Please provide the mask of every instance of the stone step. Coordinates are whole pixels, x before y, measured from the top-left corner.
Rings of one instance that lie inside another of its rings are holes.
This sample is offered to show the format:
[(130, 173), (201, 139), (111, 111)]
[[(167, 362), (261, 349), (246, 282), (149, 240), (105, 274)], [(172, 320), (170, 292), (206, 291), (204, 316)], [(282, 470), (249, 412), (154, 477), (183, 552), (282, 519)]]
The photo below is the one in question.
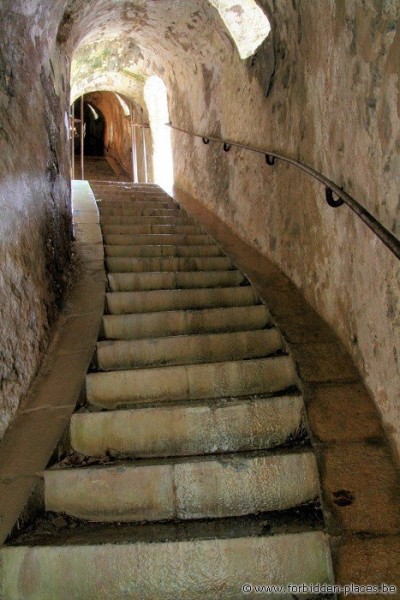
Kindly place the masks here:
[(152, 216), (159, 217), (163, 217), (186, 216), (186, 213), (177, 207), (169, 208), (157, 208), (152, 205), (149, 207), (143, 207), (142, 204), (139, 208), (137, 205), (130, 208), (124, 208), (124, 209), (116, 207), (114, 208), (110, 207), (101, 213), (101, 221), (104, 217), (108, 218), (113, 216), (122, 217), (140, 217), (144, 216), (148, 217)]
[(190, 217), (184, 215), (174, 213), (174, 216), (133, 216), (129, 215), (121, 216), (102, 216), (101, 223), (104, 225), (123, 225), (127, 224), (132, 225), (148, 225), (146, 224), (155, 225), (155, 224), (162, 225), (196, 225), (195, 221)]
[(199, 226), (193, 225), (155, 224), (134, 225), (122, 224), (117, 225), (102, 225), (102, 230), (103, 234), (157, 234), (161, 233), (174, 234), (194, 234), (194, 235), (203, 233), (203, 230)]
[[(236, 600), (242, 597), (243, 585), (248, 582), (255, 583), (300, 584), (304, 582), (312, 584), (333, 582), (328, 536), (319, 530), (303, 530), (287, 533), (287, 526), (279, 527), (264, 517), (235, 529), (231, 519), (223, 526), (213, 521), (206, 523), (188, 522), (180, 524), (135, 525), (129, 524), (119, 526), (91, 524), (54, 537), (51, 545), (47, 539), (38, 546), (37, 538), (29, 545), (0, 547), (0, 597), (6, 600), (78, 600), (107, 600), (125, 598), (133, 600), (208, 600), (220, 598)], [(300, 597), (307, 599), (316, 596), (311, 593)], [(285, 593), (273, 598), (291, 598)], [(246, 596), (250, 598), (259, 598), (254, 592)], [(267, 528), (272, 530), (272, 534), (265, 534)]]
[(102, 193), (112, 200), (117, 197), (136, 196), (155, 196), (153, 195), (161, 196), (172, 199), (164, 190), (158, 187), (154, 186), (149, 188), (145, 187), (131, 188), (121, 188), (110, 189), (110, 187), (104, 186), (93, 186), (98, 194)]
[(319, 494), (319, 483), (315, 456), (310, 450), (273, 452), (260, 455), (233, 454), (208, 457), (193, 457), (189, 459), (168, 459), (138, 462), (122, 462), (116, 465), (76, 468), (52, 468), (44, 472), (45, 507), (47, 511), (64, 513), (81, 519), (98, 522), (108, 522), (184, 520), (241, 516), (262, 512), (286, 510), (315, 500)]
[(155, 272), (198, 271), (227, 271), (234, 268), (233, 264), (228, 257), (178, 257), (144, 258), (122, 257), (111, 257), (106, 259), (107, 268), (109, 272), (124, 273), (132, 272), (137, 273)]
[(95, 406), (110, 409), (134, 404), (212, 398), (216, 398), (274, 393), (287, 389), (297, 384), (297, 375), (292, 360), (287, 355), (278, 357), (175, 366), (93, 373), (86, 376), (86, 394), (88, 402)]
[(133, 201), (165, 201), (177, 205), (173, 198), (162, 192), (152, 191), (148, 193), (136, 192), (121, 192), (121, 191), (111, 194), (106, 191), (98, 192), (98, 196), (101, 197), (96, 200), (106, 205), (111, 204), (120, 204), (129, 203)]
[(106, 190), (100, 190), (96, 192), (99, 201), (107, 203), (117, 203), (133, 201), (138, 200), (161, 200), (165, 201), (174, 202), (172, 198), (163, 192), (155, 190), (147, 192), (139, 191), (118, 191), (114, 193), (111, 193)]
[(239, 286), (247, 282), (245, 277), (239, 270), (231, 270), (227, 271), (198, 271), (158, 272), (136, 273), (131, 272), (125, 273), (109, 273), (107, 276), (110, 289), (114, 292), (177, 289), (214, 288)]
[(177, 310), (230, 307), (235, 306), (249, 306), (260, 303), (258, 295), (252, 286), (248, 286), (222, 288), (208, 288), (169, 290), (154, 290), (138, 292), (111, 292), (106, 294), (106, 303), (109, 314), (121, 314), (155, 312)]
[(212, 238), (206, 234), (189, 235), (181, 234), (138, 234), (134, 235), (124, 234), (107, 234), (103, 236), (104, 240), (107, 245), (183, 245), (209, 245), (213, 243)]
[(167, 200), (133, 200), (124, 203), (118, 202), (111, 202), (106, 204), (103, 202), (98, 202), (99, 213), (104, 216), (108, 216), (110, 211), (114, 211), (118, 210), (120, 212), (120, 216), (123, 216), (124, 212), (133, 209), (147, 209), (170, 210), (172, 214), (186, 214), (174, 203), (170, 202)]
[(123, 245), (105, 246), (105, 253), (107, 257), (165, 257), (169, 256), (182, 257), (222, 256), (223, 253), (216, 244), (209, 244), (200, 246), (192, 245)]
[(301, 395), (263, 398), (255, 400), (245, 398), (238, 401), (214, 401), (200, 404), (156, 406), (126, 410), (75, 413), (71, 418), (70, 433), (71, 445), (76, 452), (86, 456), (100, 457), (112, 452), (120, 455), (142, 458), (201, 455), (267, 449), (284, 444), (303, 431), (303, 401)]
[(186, 335), (136, 340), (128, 340), (104, 341), (97, 344), (96, 356), (98, 368), (103, 371), (107, 371), (146, 367), (233, 360), (265, 357), (275, 353), (282, 348), (282, 339), (276, 328), (262, 330), (221, 333), (217, 333), (206, 335)]
[(116, 213), (122, 215), (134, 209), (139, 210), (147, 209), (168, 210), (172, 212), (179, 212), (181, 208), (177, 205), (168, 201), (158, 200), (141, 200), (139, 201), (132, 201), (125, 203), (121, 203), (111, 202), (107, 205), (103, 205), (102, 202), (98, 202), (99, 211), (101, 215), (105, 214), (106, 215), (116, 214), (115, 211), (119, 211)]
[(124, 204), (136, 201), (164, 201), (168, 202), (172, 204), (179, 205), (171, 197), (166, 194), (161, 192), (153, 191), (149, 193), (135, 192), (117, 192), (114, 194), (107, 193), (106, 190), (102, 192), (98, 192), (99, 198), (96, 200), (105, 205), (112, 204)]
[(103, 188), (111, 191), (112, 192), (120, 190), (132, 190), (136, 191), (141, 189), (150, 191), (154, 189), (159, 190), (166, 193), (158, 184), (154, 183), (134, 182), (126, 181), (104, 180), (95, 180), (91, 182), (91, 188)]
[(153, 191), (157, 191), (167, 194), (158, 184), (154, 183), (145, 183), (141, 182), (137, 183), (122, 181), (101, 181), (95, 180), (90, 183), (93, 190), (96, 189), (96, 190), (103, 189), (110, 192), (112, 194), (119, 191), (142, 191), (150, 193)]
[(112, 202), (112, 201), (119, 200), (125, 201), (134, 198), (147, 198), (151, 199), (155, 197), (173, 201), (173, 198), (161, 190), (154, 189), (149, 191), (141, 190), (122, 190), (112, 191), (108, 189), (104, 188), (96, 188), (94, 191), (97, 200)]
[(95, 194), (97, 201), (113, 202), (114, 201), (129, 201), (132, 199), (141, 198), (148, 199), (159, 198), (170, 201), (174, 201), (169, 195), (162, 191), (155, 189), (149, 191), (137, 190), (118, 190), (114, 192), (109, 190), (105, 188), (97, 188), (93, 190)]
[(130, 211), (140, 211), (153, 210), (164, 211), (160, 214), (165, 214), (166, 216), (181, 215), (187, 216), (187, 214), (179, 205), (168, 201), (159, 201), (144, 200), (137, 202), (131, 201), (123, 205), (111, 202), (103, 206), (101, 201), (98, 201), (98, 208), (101, 215), (108, 216), (112, 216), (114, 213), (118, 216), (130, 215)]
[(118, 315), (104, 315), (103, 320), (103, 331), (105, 339), (117, 339), (136, 340), (145, 338), (221, 332), (227, 332), (262, 329), (272, 322), (267, 308), (262, 304), (250, 306), (236, 306), (224, 308), (216, 308), (192, 310), (184, 310)]

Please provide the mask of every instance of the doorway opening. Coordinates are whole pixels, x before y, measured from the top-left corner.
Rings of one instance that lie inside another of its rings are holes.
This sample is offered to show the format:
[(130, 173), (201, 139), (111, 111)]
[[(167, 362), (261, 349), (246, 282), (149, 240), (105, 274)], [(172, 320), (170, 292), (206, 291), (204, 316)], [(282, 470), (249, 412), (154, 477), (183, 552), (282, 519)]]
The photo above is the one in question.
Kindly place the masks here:
[[(91, 103), (85, 100), (83, 109), (84, 123), (83, 127), (84, 147), (84, 156), (103, 157), (104, 155), (105, 119), (102, 113), (99, 109), (94, 107)], [(79, 155), (80, 151), (80, 100), (74, 101), (72, 113), (75, 119), (74, 134), (74, 149), (75, 155)]]
[(144, 96), (148, 111), (153, 144), (154, 181), (169, 193), (171, 193), (174, 181), (172, 150), (171, 137), (171, 131), (166, 125), (169, 121), (168, 97), (166, 87), (163, 81), (160, 77), (154, 75), (147, 80), (144, 87)]

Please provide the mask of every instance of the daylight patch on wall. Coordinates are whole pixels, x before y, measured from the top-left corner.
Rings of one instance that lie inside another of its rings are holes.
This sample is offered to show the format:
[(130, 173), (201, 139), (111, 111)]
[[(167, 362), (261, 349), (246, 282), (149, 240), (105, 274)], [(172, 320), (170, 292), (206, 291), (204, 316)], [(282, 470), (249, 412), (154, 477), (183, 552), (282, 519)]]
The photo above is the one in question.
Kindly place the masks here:
[(244, 59), (252, 55), (270, 32), (270, 24), (268, 18), (254, 0), (210, 0), (211, 4), (215, 6), (229, 31), (238, 49), (241, 58)]

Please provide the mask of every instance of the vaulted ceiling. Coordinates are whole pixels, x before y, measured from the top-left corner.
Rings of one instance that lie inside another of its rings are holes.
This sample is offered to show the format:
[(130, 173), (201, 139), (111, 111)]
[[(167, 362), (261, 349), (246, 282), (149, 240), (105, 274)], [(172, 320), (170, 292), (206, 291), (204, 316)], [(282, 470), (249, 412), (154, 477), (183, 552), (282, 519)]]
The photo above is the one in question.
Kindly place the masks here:
[[(260, 10), (253, 0), (170, 0), (138, 0), (132, 1), (110, 0), (70, 0), (67, 5), (58, 32), (58, 39), (73, 55), (71, 85), (71, 94), (73, 99), (84, 93), (98, 89), (119, 91), (143, 105), (143, 86), (146, 79), (153, 74), (161, 76), (171, 90), (175, 81), (190, 77), (212, 64), (215, 71), (232, 53), (239, 53), (226, 24), (229, 20), (229, 14), (237, 30), (247, 9), (252, 20), (251, 35), (254, 35), (254, 9)], [(225, 21), (221, 18), (217, 5)]]

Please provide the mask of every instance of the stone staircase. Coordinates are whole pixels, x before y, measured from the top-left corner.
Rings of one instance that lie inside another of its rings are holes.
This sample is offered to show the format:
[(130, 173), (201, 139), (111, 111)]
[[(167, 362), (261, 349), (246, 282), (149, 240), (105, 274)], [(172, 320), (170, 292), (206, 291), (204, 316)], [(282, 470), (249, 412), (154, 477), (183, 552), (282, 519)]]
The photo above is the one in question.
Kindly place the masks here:
[[(285, 350), (285, 343), (254, 288), (217, 245), (166, 193), (156, 186), (98, 182), (92, 185), (99, 204), (105, 247), (108, 284), (103, 325), (94, 360), (95, 368), (87, 375), (85, 404), (72, 416), (70, 428), (71, 454), (44, 472), (45, 517), (34, 528), (10, 543), (1, 553), (6, 599), (101, 599), (175, 600), (243, 598), (243, 585), (321, 583), (332, 581), (330, 552), (319, 505), (319, 484), (316, 460), (307, 437), (303, 402), (293, 361)], [(273, 598), (295, 598), (284, 588)], [(62, 523), (58, 531), (46, 526), (46, 521)], [(246, 594), (249, 598), (259, 596), (255, 591)]]

